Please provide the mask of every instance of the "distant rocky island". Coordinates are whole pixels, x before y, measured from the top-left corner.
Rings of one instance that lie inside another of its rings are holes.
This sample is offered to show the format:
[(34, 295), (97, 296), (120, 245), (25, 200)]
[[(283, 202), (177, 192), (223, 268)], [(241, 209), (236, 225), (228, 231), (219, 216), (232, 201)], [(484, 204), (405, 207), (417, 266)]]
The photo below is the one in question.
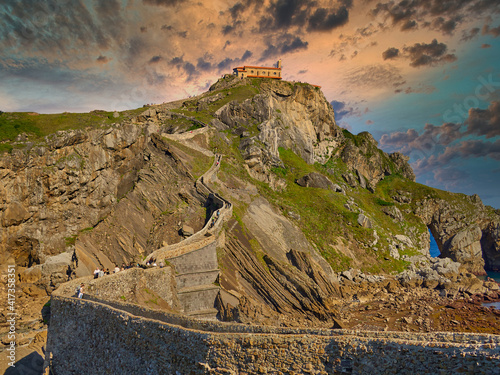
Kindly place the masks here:
[[(4, 132), (0, 146), (1, 242), (2, 274), (15, 264), (18, 320), (17, 367), (58, 374), (95, 372), (95, 368), (110, 368), (114, 373), (309, 374), (344, 373), (496, 373), (500, 359), (500, 312), (481, 303), (500, 300), (499, 284), (483, 275), (500, 268), (500, 212), (482, 203), (479, 197), (447, 192), (416, 183), (407, 156), (382, 152), (369, 132), (355, 135), (336, 125), (334, 111), (318, 86), (276, 79), (224, 76), (205, 93), (188, 99), (124, 112), (93, 111), (87, 114), (40, 115), (32, 113), (1, 113), (0, 120)], [(430, 230), (442, 254), (435, 259), (429, 255)], [(8, 345), (8, 314), (2, 313), (2, 343)], [(84, 283), (84, 298), (75, 298), (75, 290)], [(94, 279), (95, 268), (112, 272)]]

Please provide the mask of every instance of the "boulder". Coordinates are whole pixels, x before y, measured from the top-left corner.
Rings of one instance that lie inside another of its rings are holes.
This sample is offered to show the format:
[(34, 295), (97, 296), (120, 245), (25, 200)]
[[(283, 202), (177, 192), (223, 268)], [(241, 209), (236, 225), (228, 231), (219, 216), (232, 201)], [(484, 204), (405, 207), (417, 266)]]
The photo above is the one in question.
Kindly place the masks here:
[(182, 230), (182, 234), (184, 237), (188, 237), (194, 235), (194, 229), (191, 227), (185, 224), (182, 227), (181, 232)]
[(409, 247), (413, 247), (413, 244), (410, 238), (404, 235), (398, 235), (400, 234), (396, 235), (395, 234), (395, 238), (400, 242)]
[(368, 217), (361, 213), (362, 214), (359, 214), (357, 221), (359, 225), (365, 228), (372, 228), (372, 223), (370, 219)]
[(346, 174), (342, 174), (342, 176), (349, 186), (355, 188), (358, 184), (356, 179), (352, 173), (348, 173)]
[(358, 177), (360, 185), (362, 188), (366, 189), (367, 185), (365, 178), (358, 169), (357, 171), (356, 169), (356, 173)]
[(17, 202), (11, 202), (7, 207), (4, 213), (2, 221), (2, 225), (5, 227), (13, 226), (14, 225), (18, 225), (27, 220), (30, 216), (29, 212), (25, 208), (21, 203)]
[(384, 206), (382, 209), (382, 211), (393, 219), (398, 222), (402, 222), (404, 219), (404, 218), (401, 212), (397, 207), (393, 206)]
[(311, 187), (339, 191), (336, 189), (341, 188), (337, 185), (336, 187), (326, 176), (315, 172), (312, 172), (302, 177), (296, 181), (299, 186), (306, 187)]

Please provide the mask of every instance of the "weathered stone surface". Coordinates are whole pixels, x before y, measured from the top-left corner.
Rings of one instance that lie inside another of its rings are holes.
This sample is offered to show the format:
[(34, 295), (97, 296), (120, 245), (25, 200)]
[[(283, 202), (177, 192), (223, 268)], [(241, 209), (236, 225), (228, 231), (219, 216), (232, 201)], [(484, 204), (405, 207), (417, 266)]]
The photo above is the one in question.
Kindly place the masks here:
[(392, 218), (396, 221), (398, 222), (402, 222), (404, 219), (404, 218), (400, 210), (395, 206), (387, 206), (382, 208), (382, 211)]
[(372, 228), (372, 223), (370, 219), (365, 215), (363, 214), (359, 214), (358, 217), (357, 221), (359, 225), (365, 228)]
[[(411, 168), (408, 164), (403, 155), (399, 154), (392, 154), (393, 156), (382, 153), (377, 148), (378, 144), (370, 133), (366, 132), (362, 132), (356, 136), (356, 143), (349, 139), (344, 144), (341, 153), (341, 158), (351, 170), (355, 171), (366, 179), (366, 185), (373, 188), (384, 176), (392, 173), (389, 164), (389, 159), (398, 164), (398, 171), (404, 176), (412, 180), (416, 180)], [(352, 187), (352, 184), (348, 182)]]
[(484, 265), (484, 263), (480, 262), (481, 258), (481, 246), (480, 241), (482, 234), (481, 229), (475, 225), (459, 232), (452, 237), (446, 249), (443, 253), (443, 255), (451, 255), (453, 259), (461, 263), (474, 263), (477, 268), (471, 270), (474, 272), (481, 272)]
[(490, 216), (481, 201), (477, 198), (450, 203), (442, 199), (426, 198), (416, 202), (415, 212), (430, 229), (436, 241), (442, 255), (461, 262), (466, 269), (477, 274), (484, 274), (485, 263), (491, 270), (499, 266), (498, 255), (500, 251), (500, 242), (493, 239), (498, 237), (499, 218)]
[[(288, 373), (307, 374), (313, 371), (323, 374), (330, 373), (359, 373), (384, 374), (390, 371), (396, 373), (438, 373), (446, 362), (446, 372), (496, 373), (499, 358), (497, 347), (499, 339), (494, 335), (443, 333), (433, 334), (420, 334), (411, 332), (370, 332), (362, 333), (358, 331), (297, 328), (279, 328), (245, 325), (198, 322), (173, 314), (156, 312), (126, 303), (82, 301), (72, 298), (57, 296), (52, 301), (52, 315), (48, 341), (48, 348), (51, 359), (51, 371), (55, 373), (86, 373), (88, 369), (88, 358), (92, 358), (92, 363), (98, 368), (112, 368), (123, 374), (135, 374), (144, 370), (145, 362), (152, 373), (189, 373), (193, 374), (220, 373)], [(404, 317), (402, 324), (413, 323), (413, 317)]]
[(297, 184), (304, 187), (311, 187), (316, 188), (327, 189), (336, 191), (336, 188), (332, 182), (325, 176), (319, 173), (312, 172), (297, 180)]
[(193, 228), (185, 224), (182, 227), (182, 232), (183, 236), (187, 237), (190, 236), (194, 235), (194, 233), (195, 233)]
[(344, 173), (346, 174), (342, 174), (342, 176), (344, 179), (349, 185), (350, 186), (354, 188), (358, 186), (358, 183), (356, 179), (352, 173)]
[(21, 203), (14, 201), (8, 205), (4, 212), (2, 220), (2, 226), (7, 227), (14, 225), (18, 225), (27, 220), (30, 216), (29, 212), (26, 209)]

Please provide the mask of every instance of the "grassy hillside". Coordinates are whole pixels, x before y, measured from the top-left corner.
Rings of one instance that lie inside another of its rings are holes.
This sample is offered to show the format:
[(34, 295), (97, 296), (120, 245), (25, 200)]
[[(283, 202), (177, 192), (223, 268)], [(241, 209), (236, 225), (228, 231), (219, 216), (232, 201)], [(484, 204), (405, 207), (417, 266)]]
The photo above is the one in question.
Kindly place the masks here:
[(11, 151), (15, 145), (13, 142), (20, 134), (26, 134), (30, 140), (37, 140), (45, 136), (56, 132), (75, 129), (96, 128), (123, 121), (125, 119), (143, 112), (146, 108), (138, 108), (138, 109), (119, 112), (116, 118), (113, 116), (114, 112), (110, 112), (97, 110), (87, 113), (70, 113), (66, 112), (58, 114), (40, 114), (32, 112), (8, 112), (0, 113), (0, 152)]

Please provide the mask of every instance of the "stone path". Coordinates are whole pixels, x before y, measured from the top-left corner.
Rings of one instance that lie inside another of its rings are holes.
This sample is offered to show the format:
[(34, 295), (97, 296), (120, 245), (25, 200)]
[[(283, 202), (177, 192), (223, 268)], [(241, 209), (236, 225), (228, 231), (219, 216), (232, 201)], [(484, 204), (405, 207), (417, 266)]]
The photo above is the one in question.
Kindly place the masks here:
[(196, 181), (195, 186), (198, 192), (218, 207), (212, 214), (210, 218), (202, 229), (181, 242), (163, 247), (150, 254), (142, 263), (146, 264), (149, 260), (154, 259), (158, 262), (164, 260), (175, 267), (176, 273), (177, 294), (184, 314), (191, 316), (206, 319), (215, 319), (218, 312), (214, 307), (215, 300), (221, 287), (214, 285), (218, 275), (218, 264), (216, 251), (218, 235), (224, 222), (232, 216), (232, 204), (217, 194), (206, 183), (212, 181), (220, 167), (222, 155), (216, 153), (212, 167)]

